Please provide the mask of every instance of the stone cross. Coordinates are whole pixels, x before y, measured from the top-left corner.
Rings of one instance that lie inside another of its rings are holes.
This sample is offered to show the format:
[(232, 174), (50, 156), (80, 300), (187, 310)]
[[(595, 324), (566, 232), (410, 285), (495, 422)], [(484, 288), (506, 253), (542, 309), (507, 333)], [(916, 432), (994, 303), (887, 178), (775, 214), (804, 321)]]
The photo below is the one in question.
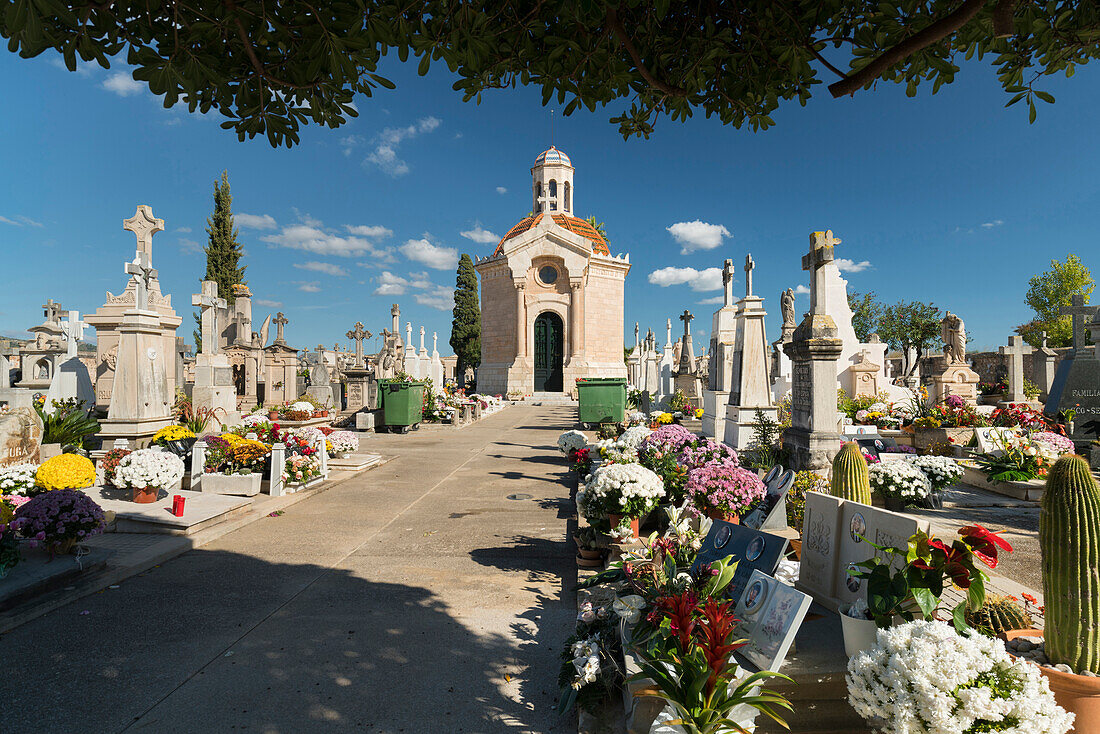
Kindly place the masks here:
[(134, 216), (124, 220), (124, 229), (131, 231), (135, 234), (137, 242), (137, 252), (149, 255), (151, 265), (152, 243), (153, 233), (164, 231), (164, 220), (155, 218), (150, 207), (146, 205), (138, 205)]
[(407, 322), (406, 327), (406, 345), (408, 349), (412, 349), (412, 341), (411, 343), (412, 335), (412, 331), (411, 322)]
[(54, 324), (58, 323), (58, 317), (62, 310), (61, 304), (55, 302), (51, 299), (48, 299), (47, 303), (42, 305), (46, 322)]
[(811, 282), (811, 313), (816, 315), (827, 314), (825, 273), (824, 266), (834, 260), (834, 246), (841, 243), (840, 238), (835, 238), (830, 229), (823, 232), (813, 232), (810, 236), (810, 251), (802, 257), (802, 269), (811, 272), (813, 276)]
[(369, 330), (364, 330), (363, 322), (356, 322), (354, 330), (350, 330), (346, 333), (346, 337), (355, 342), (355, 366), (360, 367), (363, 365), (363, 343), (364, 339), (369, 339), (372, 335)]
[(87, 323), (80, 320), (80, 315), (78, 311), (67, 311), (67, 321), (61, 322), (60, 327), (66, 339), (66, 358), (77, 357), (78, 342), (82, 339)]
[(219, 353), (219, 338), (217, 322), (217, 310), (226, 308), (226, 300), (218, 297), (218, 287), (216, 281), (204, 280), (201, 284), (200, 294), (192, 294), (192, 305), (201, 307), (201, 353), (210, 355)]
[(1072, 306), (1068, 307), (1062, 307), (1059, 312), (1063, 315), (1072, 315), (1072, 333), (1073, 337), (1072, 346), (1075, 352), (1085, 346), (1085, 329), (1084, 316), (1096, 316), (1097, 307), (1085, 305), (1085, 296), (1081, 294), (1074, 294), (1071, 299)]
[(434, 356), (437, 352), (437, 332), (433, 332), (433, 348), (432, 352)]
[(157, 271), (151, 266), (151, 256), (149, 252), (139, 249), (133, 262), (127, 263), (124, 269), (125, 273), (135, 276), (136, 290), (136, 310), (143, 311), (148, 310), (148, 298), (151, 281), (157, 278)]
[(273, 322), (276, 326), (277, 330), (277, 335), (275, 341), (278, 344), (285, 344), (284, 333), (284, 328), (288, 321), (282, 312), (277, 312), (276, 316)]
[(667, 325), (666, 323), (667, 328), (666, 335), (666, 346), (672, 345), (671, 332), (672, 325), (671, 323), (671, 319), (667, 319)]
[(419, 331), (420, 341), (420, 351), (423, 352), (425, 351), (424, 345), (425, 327), (421, 326)]
[(181, 358), (193, 349), (193, 345), (187, 344), (184, 337), (176, 337), (176, 351), (180, 356)]
[(684, 322), (684, 332), (685, 336), (690, 336), (690, 323), (693, 318), (693, 316), (689, 311), (685, 309), (684, 313), (678, 318)]
[(1009, 346), (999, 348), (999, 353), (1010, 357), (1009, 371), (1009, 393), (1006, 399), (1010, 402), (1021, 402), (1027, 399), (1023, 391), (1024, 384), (1023, 365), (1023, 356), (1032, 352), (1032, 348), (1024, 343), (1019, 336), (1009, 336)]
[(746, 289), (746, 297), (750, 297), (753, 295), (752, 288), (752, 271), (756, 265), (752, 258), (751, 254), (747, 254), (745, 261)]
[(732, 285), (735, 272), (732, 259), (725, 259), (722, 273), (722, 280), (724, 289), (723, 302), (723, 306), (728, 306), (732, 305), (733, 299), (733, 292)]
[(635, 351), (636, 353), (640, 344), (640, 331), (639, 324), (640, 323), (636, 322), (634, 331), (635, 335)]

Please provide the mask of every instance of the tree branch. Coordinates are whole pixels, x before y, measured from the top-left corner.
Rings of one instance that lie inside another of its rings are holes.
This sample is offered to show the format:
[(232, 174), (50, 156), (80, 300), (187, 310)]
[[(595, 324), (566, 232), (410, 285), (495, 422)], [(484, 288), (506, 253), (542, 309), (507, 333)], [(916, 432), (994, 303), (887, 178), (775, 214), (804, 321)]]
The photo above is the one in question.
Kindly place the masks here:
[(606, 18), (609, 27), (631, 58), (642, 78), (653, 88), (669, 96), (682, 97), (687, 96), (687, 91), (679, 87), (667, 84), (654, 77), (646, 67), (620, 21), (618, 17), (617, 8), (608, 8)]
[(1012, 36), (1014, 32), (1013, 16), (1016, 4), (1016, 0), (999, 0), (992, 13), (992, 19), (995, 38), (1004, 38)]
[(972, 19), (985, 6), (985, 0), (965, 0), (956, 10), (883, 52), (866, 66), (829, 86), (829, 91), (835, 98), (851, 94), (867, 85), (882, 75), (887, 69), (916, 52), (943, 39), (956, 31)]

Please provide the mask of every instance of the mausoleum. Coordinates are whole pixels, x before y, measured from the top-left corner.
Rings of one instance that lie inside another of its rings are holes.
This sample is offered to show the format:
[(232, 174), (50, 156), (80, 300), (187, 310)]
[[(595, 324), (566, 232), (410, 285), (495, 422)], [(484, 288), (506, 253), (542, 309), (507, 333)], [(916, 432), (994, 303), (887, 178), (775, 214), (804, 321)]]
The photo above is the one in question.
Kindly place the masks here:
[(532, 169), (532, 212), (507, 231), (492, 255), (478, 260), (475, 267), (481, 277), (482, 339), (482, 362), (478, 372), (478, 391), (490, 394), (549, 392), (575, 393), (576, 377), (627, 377), (623, 356), (623, 319), (625, 278), (630, 268), (629, 256), (611, 256), (607, 241), (591, 223), (575, 215), (574, 167), (566, 154), (553, 147), (538, 156)]

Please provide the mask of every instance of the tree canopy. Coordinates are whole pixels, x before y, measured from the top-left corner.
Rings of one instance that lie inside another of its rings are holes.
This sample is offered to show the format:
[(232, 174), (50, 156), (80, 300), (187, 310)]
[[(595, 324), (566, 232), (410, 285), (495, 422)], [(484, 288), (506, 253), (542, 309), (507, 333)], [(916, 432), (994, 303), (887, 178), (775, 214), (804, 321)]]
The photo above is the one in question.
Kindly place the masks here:
[(963, 59), (989, 56), (1011, 104), (1025, 100), (1035, 120), (1035, 100), (1054, 102), (1052, 95), (1033, 86), (1043, 75), (1066, 73), (1100, 55), (1100, 5), (1076, 0), (903, 0), (899, 2), (764, 0), (725, 3), (716, 1), (566, 0), (557, 3), (430, 0), (398, 3), (387, 0), (270, 3), (263, 0), (167, 0), (155, 3), (12, 0), (0, 15), (0, 31), (10, 50), (28, 58), (54, 48), (72, 71), (80, 59), (106, 66), (123, 52), (134, 76), (169, 106), (186, 103), (190, 111), (219, 111), (241, 140), (263, 134), (273, 146), (297, 144), (301, 125), (311, 122), (337, 128), (357, 113), (352, 97), (395, 85), (377, 72), (382, 58), (392, 51), (403, 62), (415, 56), (421, 76), (440, 61), (458, 77), (453, 86), (468, 101), (491, 89), (530, 85), (541, 88), (544, 105), (556, 99), (566, 113), (619, 103), (627, 108), (611, 119), (625, 136), (649, 136), (661, 115), (680, 121), (700, 112), (735, 127), (768, 128), (781, 102), (807, 102), (822, 73), (834, 81), (828, 88), (833, 96), (849, 95), (883, 81), (905, 84), (909, 96), (929, 82), (933, 92), (953, 81)]
[(1050, 262), (1050, 270), (1033, 276), (1029, 281), (1029, 288), (1026, 295), (1026, 302), (1035, 311), (1035, 317), (1027, 323), (1017, 327), (1016, 331), (1032, 346), (1041, 347), (1045, 331), (1048, 347), (1066, 347), (1072, 344), (1072, 324), (1070, 315), (1062, 315), (1061, 308), (1071, 306), (1073, 295), (1083, 295), (1086, 305), (1095, 287), (1095, 282), (1090, 272), (1077, 255), (1069, 253), (1063, 263), (1054, 258)]
[(852, 323), (857, 339), (861, 342), (867, 342), (871, 333), (875, 332), (882, 314), (883, 306), (877, 299), (876, 292), (861, 293), (853, 291), (847, 294), (848, 303), (852, 313)]
[(478, 367), (481, 362), (481, 321), (479, 305), (477, 275), (469, 254), (463, 253), (460, 259), (456, 274), (456, 287), (454, 295), (452, 330), (449, 342), (456, 355), (456, 379), (459, 384), (464, 384), (466, 367)]
[(912, 348), (916, 351), (916, 359), (907, 367), (910, 375), (915, 369), (926, 350), (940, 344), (941, 316), (940, 309), (931, 303), (899, 301), (895, 304), (883, 307), (878, 323), (877, 332), (882, 340), (891, 348), (901, 351), (904, 355), (907, 349)]

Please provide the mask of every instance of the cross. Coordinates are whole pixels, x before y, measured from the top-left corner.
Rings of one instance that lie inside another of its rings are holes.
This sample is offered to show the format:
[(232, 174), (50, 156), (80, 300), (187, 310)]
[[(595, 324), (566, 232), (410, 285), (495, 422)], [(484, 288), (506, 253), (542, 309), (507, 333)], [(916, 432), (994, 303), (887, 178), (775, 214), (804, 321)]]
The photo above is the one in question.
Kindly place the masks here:
[(1096, 316), (1097, 307), (1085, 305), (1085, 296), (1081, 294), (1074, 294), (1071, 299), (1072, 307), (1062, 307), (1059, 312), (1063, 315), (1071, 315), (1073, 339), (1072, 345), (1075, 352), (1083, 347), (1085, 339), (1084, 334), (1085, 329), (1084, 316)]
[(277, 328), (277, 335), (274, 343), (285, 344), (284, 333), (284, 328), (288, 321), (282, 312), (277, 312), (276, 318), (273, 321)]
[(219, 353), (219, 339), (217, 323), (217, 310), (226, 308), (226, 300), (218, 297), (218, 287), (216, 281), (205, 280), (201, 282), (200, 293), (192, 295), (192, 305), (201, 307), (201, 353), (211, 355)]
[(683, 321), (685, 325), (685, 335), (690, 335), (690, 323), (693, 318), (693, 316), (689, 311), (685, 309), (684, 313), (678, 318)]
[(363, 340), (371, 338), (372, 334), (369, 330), (364, 330), (363, 322), (356, 322), (354, 330), (349, 330), (346, 334), (347, 339), (355, 341), (355, 366), (363, 366)]
[(1023, 356), (1032, 352), (1032, 348), (1024, 343), (1019, 336), (1009, 336), (1009, 346), (999, 348), (1000, 355), (1010, 356), (1009, 379), (1009, 389), (1008, 402), (1021, 402), (1027, 399), (1023, 391), (1024, 384), (1023, 369)]
[(412, 331), (411, 322), (407, 322), (406, 329), (406, 345), (407, 349), (412, 349), (412, 341), (411, 343), (412, 335)]
[(420, 336), (420, 353), (425, 351), (424, 345), (425, 327), (421, 325), (419, 334)]
[(66, 358), (77, 357), (77, 349), (79, 341), (83, 338), (84, 331), (87, 324), (80, 320), (80, 315), (78, 311), (68, 311), (67, 316), (68, 320), (60, 324), (62, 332), (66, 338)]
[(735, 272), (732, 259), (725, 259), (723, 269), (722, 276), (724, 291), (723, 306), (731, 306), (733, 301), (732, 285)]
[(637, 352), (637, 349), (640, 344), (640, 331), (639, 324), (640, 323), (636, 322), (634, 331), (635, 335), (635, 352)]
[(138, 205), (134, 216), (124, 220), (124, 229), (134, 232), (137, 242), (137, 253), (147, 253), (151, 262), (151, 249), (153, 233), (164, 231), (164, 220), (155, 218), (150, 207), (146, 205)]
[(176, 352), (180, 355), (181, 359), (185, 355), (191, 352), (193, 346), (186, 343), (184, 337), (176, 337)]
[(157, 272), (151, 265), (151, 257), (149, 253), (139, 249), (133, 262), (127, 263), (124, 269), (125, 273), (135, 276), (136, 288), (136, 310), (143, 311), (148, 310), (148, 294), (151, 281), (157, 277)]
[(1047, 343), (1048, 339), (1048, 335), (1046, 331), (1041, 331), (1041, 348), (1046, 349), (1048, 345)]
[(672, 342), (671, 337), (671, 330), (672, 326), (671, 323), (671, 319), (667, 319), (666, 326), (666, 346), (671, 347)]
[(811, 283), (811, 313), (816, 315), (828, 313), (826, 300), (827, 294), (824, 266), (834, 260), (834, 246), (841, 243), (840, 238), (835, 238), (830, 229), (823, 232), (817, 231), (810, 234), (810, 251), (802, 257), (802, 269), (811, 272), (813, 276)]
[(751, 254), (747, 254), (745, 261), (746, 287), (746, 297), (750, 297), (753, 295), (752, 290), (752, 271), (756, 265), (752, 258)]
[(58, 319), (58, 316), (62, 309), (61, 304), (55, 302), (51, 299), (49, 299), (46, 304), (42, 305), (47, 323), (56, 323)]
[(432, 351), (433, 355), (437, 355), (437, 332), (433, 332), (433, 349)]

